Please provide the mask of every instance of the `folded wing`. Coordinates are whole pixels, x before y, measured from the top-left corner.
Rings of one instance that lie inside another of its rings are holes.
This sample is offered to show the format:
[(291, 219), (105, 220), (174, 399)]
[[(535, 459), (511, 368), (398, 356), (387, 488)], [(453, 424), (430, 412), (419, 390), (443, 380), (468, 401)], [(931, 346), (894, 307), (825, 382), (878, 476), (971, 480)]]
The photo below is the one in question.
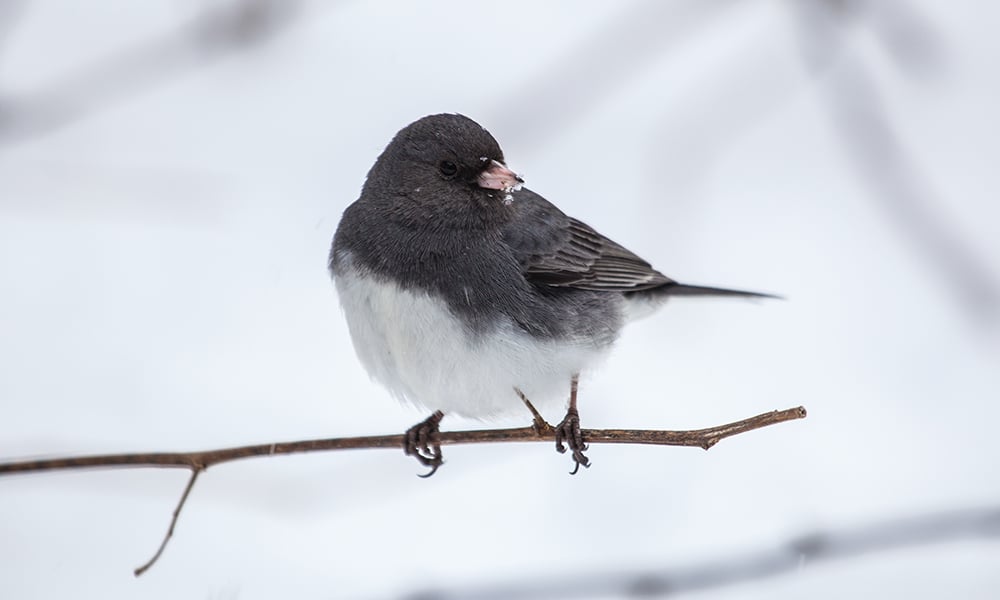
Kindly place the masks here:
[(505, 240), (520, 263), (525, 277), (531, 282), (541, 285), (601, 291), (632, 292), (660, 287), (674, 282), (632, 252), (601, 234), (588, 225), (563, 213), (548, 201), (525, 188), (516, 195), (514, 205), (518, 216), (504, 233)]

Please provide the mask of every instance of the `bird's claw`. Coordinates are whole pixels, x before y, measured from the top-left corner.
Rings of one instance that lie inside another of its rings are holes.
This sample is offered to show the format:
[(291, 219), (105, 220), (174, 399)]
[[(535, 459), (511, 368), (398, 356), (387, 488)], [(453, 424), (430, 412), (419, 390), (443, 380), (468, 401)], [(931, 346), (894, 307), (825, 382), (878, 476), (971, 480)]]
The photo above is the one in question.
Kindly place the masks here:
[(431, 468), (428, 473), (418, 476), (422, 478), (427, 478), (433, 475), (444, 462), (440, 444), (433, 439), (435, 434), (439, 433), (439, 426), (444, 414), (440, 411), (435, 411), (430, 417), (408, 429), (404, 435), (404, 441), (403, 445), (405, 454), (413, 457), (423, 465)]
[(565, 417), (555, 428), (555, 438), (556, 450), (561, 453), (565, 453), (567, 449), (571, 451), (575, 465), (571, 474), (576, 474), (581, 466), (589, 469), (590, 461), (583, 452), (589, 448), (584, 442), (581, 430), (578, 411), (574, 408), (570, 408)]

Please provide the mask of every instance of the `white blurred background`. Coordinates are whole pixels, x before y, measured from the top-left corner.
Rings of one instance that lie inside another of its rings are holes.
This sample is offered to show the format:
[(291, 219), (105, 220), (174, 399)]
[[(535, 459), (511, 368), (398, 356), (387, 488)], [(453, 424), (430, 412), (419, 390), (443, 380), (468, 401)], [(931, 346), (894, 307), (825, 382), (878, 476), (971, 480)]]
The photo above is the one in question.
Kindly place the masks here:
[[(356, 361), (325, 267), (329, 242), (342, 210), (356, 198), (367, 169), (397, 129), (430, 112), (462, 112), (489, 128), (530, 187), (682, 281), (772, 291), (789, 297), (784, 303), (679, 300), (626, 331), (611, 361), (581, 384), (581, 410), (585, 427), (698, 428), (803, 404), (809, 418), (725, 440), (712, 450), (592, 446), (593, 467), (571, 478), (569, 459), (540, 444), (449, 447), (446, 466), (429, 481), (402, 451), (360, 451), (246, 461), (216, 467), (201, 476), (161, 562), (138, 580), (130, 572), (155, 551), (186, 478), (184, 471), (140, 470), (61, 472), (0, 478), (0, 598), (617, 598), (661, 589), (650, 578), (672, 579), (677, 597), (695, 587), (699, 598), (999, 598), (1000, 419), (1000, 152), (999, 7), (991, 3), (897, 0), (452, 2), (184, 1), (90, 3), (0, 0), (0, 459), (106, 452), (187, 450), (296, 439), (400, 432), (427, 415), (396, 404)], [(943, 511), (987, 510), (982, 527), (952, 528), (880, 551), (879, 525), (910, 517), (917, 530)], [(866, 538), (829, 561), (799, 545), (790, 551), (795, 568), (772, 575), (751, 566), (815, 531)], [(484, 426), (449, 417), (448, 429)]]

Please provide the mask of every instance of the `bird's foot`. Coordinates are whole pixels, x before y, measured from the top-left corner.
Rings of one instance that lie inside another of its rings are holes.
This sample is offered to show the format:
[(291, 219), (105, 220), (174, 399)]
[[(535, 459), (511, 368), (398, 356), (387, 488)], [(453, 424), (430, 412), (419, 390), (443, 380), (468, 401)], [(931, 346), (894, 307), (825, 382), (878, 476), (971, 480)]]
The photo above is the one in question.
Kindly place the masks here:
[(440, 444), (432, 439), (439, 431), (439, 425), (444, 415), (441, 411), (435, 411), (430, 417), (408, 429), (404, 435), (403, 445), (405, 454), (413, 457), (424, 466), (431, 467), (428, 473), (418, 476), (424, 478), (432, 476), (444, 462)]
[(557, 452), (564, 453), (569, 449), (572, 453), (572, 457), (575, 462), (575, 466), (571, 474), (576, 474), (581, 465), (588, 469), (591, 461), (582, 453), (589, 448), (584, 442), (581, 431), (579, 415), (576, 407), (571, 407), (564, 418), (555, 428), (555, 440)]

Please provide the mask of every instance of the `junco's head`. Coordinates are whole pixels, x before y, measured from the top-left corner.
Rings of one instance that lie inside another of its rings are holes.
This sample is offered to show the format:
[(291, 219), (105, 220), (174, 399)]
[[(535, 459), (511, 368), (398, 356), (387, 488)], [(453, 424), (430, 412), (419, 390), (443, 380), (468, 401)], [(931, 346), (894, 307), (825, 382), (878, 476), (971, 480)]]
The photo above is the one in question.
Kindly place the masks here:
[(439, 114), (425, 117), (407, 126), (396, 135), (377, 160), (368, 175), (364, 189), (378, 194), (362, 194), (393, 198), (399, 209), (415, 210), (424, 207), (438, 214), (438, 209), (466, 211), (473, 207), (479, 211), (501, 210), (510, 200), (509, 191), (520, 184), (520, 178), (505, 165), (502, 149), (491, 134), (473, 120), (459, 114)]

